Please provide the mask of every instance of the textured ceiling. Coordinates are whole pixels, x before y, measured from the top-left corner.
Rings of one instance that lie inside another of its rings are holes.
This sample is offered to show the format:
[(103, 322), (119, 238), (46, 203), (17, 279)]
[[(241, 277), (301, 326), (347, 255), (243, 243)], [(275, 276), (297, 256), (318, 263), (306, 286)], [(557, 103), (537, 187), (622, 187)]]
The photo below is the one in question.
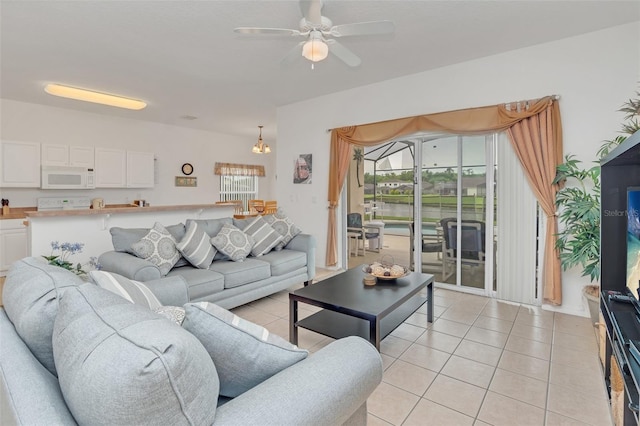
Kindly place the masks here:
[[(2, 0), (0, 12), (0, 94), (2, 98), (245, 136), (256, 134), (256, 125), (263, 124), (265, 139), (275, 136), (276, 107), (298, 101), (494, 54), (640, 20), (640, 1), (325, 1), (322, 14), (338, 24), (386, 19), (396, 23), (394, 35), (341, 38), (341, 42), (363, 60), (358, 68), (349, 68), (331, 55), (311, 69), (310, 63), (302, 58), (285, 67), (280, 61), (300, 40), (296, 38), (240, 36), (232, 31), (239, 26), (297, 28), (302, 13), (296, 0), (266, 1), (12, 1)], [(134, 112), (53, 97), (44, 93), (43, 86), (50, 81), (133, 97), (147, 101), (149, 105), (145, 110)], [(185, 120), (182, 116), (195, 116), (197, 120)]]

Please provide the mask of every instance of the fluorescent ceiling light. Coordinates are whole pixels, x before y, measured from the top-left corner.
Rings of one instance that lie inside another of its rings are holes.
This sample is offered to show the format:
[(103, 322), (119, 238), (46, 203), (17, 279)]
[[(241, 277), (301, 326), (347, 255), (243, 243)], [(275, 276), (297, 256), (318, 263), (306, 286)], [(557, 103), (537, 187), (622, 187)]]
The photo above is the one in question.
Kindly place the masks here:
[(135, 110), (140, 110), (148, 106), (145, 102), (115, 95), (93, 91), (81, 89), (73, 87), (56, 84), (47, 84), (45, 87), (45, 91), (52, 95), (78, 100), (96, 103), (111, 106)]

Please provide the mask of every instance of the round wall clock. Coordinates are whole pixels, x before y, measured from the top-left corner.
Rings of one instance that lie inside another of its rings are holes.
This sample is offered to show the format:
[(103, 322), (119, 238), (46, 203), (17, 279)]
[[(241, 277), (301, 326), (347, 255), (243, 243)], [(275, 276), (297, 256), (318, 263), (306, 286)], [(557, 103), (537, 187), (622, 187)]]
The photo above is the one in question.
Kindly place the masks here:
[(191, 175), (193, 172), (193, 167), (190, 163), (186, 163), (182, 165), (182, 173), (186, 175)]

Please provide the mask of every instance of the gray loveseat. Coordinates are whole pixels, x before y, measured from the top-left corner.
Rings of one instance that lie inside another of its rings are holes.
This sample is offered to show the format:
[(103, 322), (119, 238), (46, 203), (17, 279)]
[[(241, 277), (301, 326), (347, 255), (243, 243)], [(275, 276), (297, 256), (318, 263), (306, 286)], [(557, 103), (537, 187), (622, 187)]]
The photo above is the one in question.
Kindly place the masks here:
[[(0, 424), (5, 425), (141, 424), (310, 425), (367, 424), (366, 400), (382, 379), (382, 363), (378, 352), (364, 339), (353, 337), (338, 340), (233, 398), (218, 398), (216, 370), (207, 353), (193, 334), (146, 308), (132, 303), (92, 283), (86, 283), (71, 273), (36, 258), (26, 258), (15, 263), (10, 270), (3, 291), (5, 307), (0, 309)], [(168, 279), (178, 284), (182, 279)]]
[[(208, 301), (228, 309), (262, 298), (300, 283), (310, 284), (315, 276), (315, 237), (300, 232), (281, 250), (273, 250), (266, 254), (258, 257), (247, 257), (243, 262), (234, 262), (218, 252), (208, 269), (201, 269), (191, 266), (187, 260), (182, 257), (166, 276), (181, 276), (186, 281), (188, 288), (188, 300), (193, 301)], [(116, 273), (131, 279), (143, 282), (159, 279), (162, 275), (159, 268), (150, 262), (135, 256), (130, 247), (150, 230), (145, 228), (110, 228), (114, 250), (103, 254), (98, 258), (103, 270)], [(247, 225), (248, 221), (229, 218), (194, 220), (211, 237), (215, 236), (225, 224), (231, 224), (241, 229)], [(185, 224), (180, 223), (165, 227), (177, 241), (181, 241), (185, 234)]]

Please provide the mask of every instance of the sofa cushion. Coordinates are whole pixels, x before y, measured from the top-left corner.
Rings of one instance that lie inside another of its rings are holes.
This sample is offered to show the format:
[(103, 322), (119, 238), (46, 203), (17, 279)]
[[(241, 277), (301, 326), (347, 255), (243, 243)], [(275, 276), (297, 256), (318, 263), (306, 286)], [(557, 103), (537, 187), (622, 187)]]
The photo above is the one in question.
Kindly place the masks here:
[(233, 225), (233, 219), (230, 217), (224, 217), (226, 218), (210, 219), (188, 219), (186, 222), (186, 226), (188, 226), (190, 222), (194, 222), (198, 224), (210, 237), (216, 236), (220, 231), (224, 225)]
[(173, 268), (166, 277), (182, 277), (186, 283), (188, 290), (188, 294), (189, 300), (197, 300), (199, 299), (221, 291), (224, 289), (224, 276), (214, 271), (195, 268), (190, 266), (187, 266), (179, 268)]
[(189, 221), (186, 227), (186, 231), (184, 237), (175, 246), (189, 262), (194, 266), (201, 269), (206, 269), (210, 266), (217, 251), (212, 245), (210, 241), (210, 237), (198, 223), (193, 221)]
[(286, 249), (288, 250), (273, 251), (261, 257), (260, 259), (270, 264), (271, 272), (270, 270), (272, 276), (277, 276), (285, 274), (307, 266), (307, 256), (305, 252)]
[(135, 255), (152, 263), (158, 267), (162, 276), (165, 276), (174, 266), (180, 258), (180, 254), (176, 248), (176, 239), (157, 221), (153, 228), (137, 242), (133, 243), (131, 247)]
[(210, 266), (210, 270), (220, 273), (224, 276), (224, 289), (237, 287), (245, 284), (254, 282), (271, 277), (271, 271), (270, 264), (261, 260), (251, 258), (247, 258), (243, 262), (221, 261), (216, 261)]
[(253, 237), (255, 243), (251, 250), (251, 254), (257, 257), (265, 254), (272, 250), (279, 242), (283, 240), (283, 236), (281, 235), (268, 224), (261, 216), (258, 216), (250, 222), (243, 230), (247, 234)]
[(275, 249), (280, 250), (286, 246), (295, 236), (302, 232), (284, 212), (280, 207), (275, 214), (265, 216), (265, 220), (279, 233), (283, 236), (283, 240), (276, 245)]
[(130, 303), (124, 299), (93, 284), (85, 284), (66, 292), (60, 302), (60, 308), (55, 323), (53, 338), (54, 356), (59, 375), (60, 387), (70, 410), (79, 424), (213, 424), (219, 389), (216, 368), (207, 352), (194, 336), (146, 308)]
[(63, 268), (47, 264), (43, 259), (30, 257), (14, 262), (8, 273), (3, 289), (2, 298), (7, 315), (13, 324), (19, 335), (33, 354), (46, 369), (53, 374), (57, 375), (53, 355), (52, 343), (53, 324), (58, 311), (59, 298), (68, 288), (77, 286), (83, 283), (83, 279)]
[[(134, 255), (136, 255), (131, 248), (131, 245), (137, 242), (149, 232), (150, 228), (129, 228), (113, 227), (109, 229), (112, 237), (112, 243), (115, 251), (128, 253)], [(185, 225), (181, 223), (176, 224), (165, 227), (177, 241), (181, 241), (185, 233)], [(190, 264), (186, 259), (180, 258), (174, 267), (178, 267)]]
[(282, 370), (307, 357), (308, 351), (300, 349), (262, 327), (245, 320), (214, 304), (206, 302), (186, 304), (183, 328), (194, 334), (204, 346), (216, 365), (220, 381), (220, 395), (235, 397), (252, 388)]
[(243, 261), (250, 252), (254, 244), (254, 241), (252, 237), (246, 234), (241, 230), (232, 225), (224, 225), (216, 236), (211, 239), (211, 243), (221, 252), (229, 256), (230, 259), (237, 262)]
[(114, 293), (133, 303), (142, 305), (150, 309), (159, 308), (161, 304), (152, 291), (143, 283), (129, 279), (121, 275), (104, 271), (95, 270), (88, 272), (92, 280), (101, 287)]

